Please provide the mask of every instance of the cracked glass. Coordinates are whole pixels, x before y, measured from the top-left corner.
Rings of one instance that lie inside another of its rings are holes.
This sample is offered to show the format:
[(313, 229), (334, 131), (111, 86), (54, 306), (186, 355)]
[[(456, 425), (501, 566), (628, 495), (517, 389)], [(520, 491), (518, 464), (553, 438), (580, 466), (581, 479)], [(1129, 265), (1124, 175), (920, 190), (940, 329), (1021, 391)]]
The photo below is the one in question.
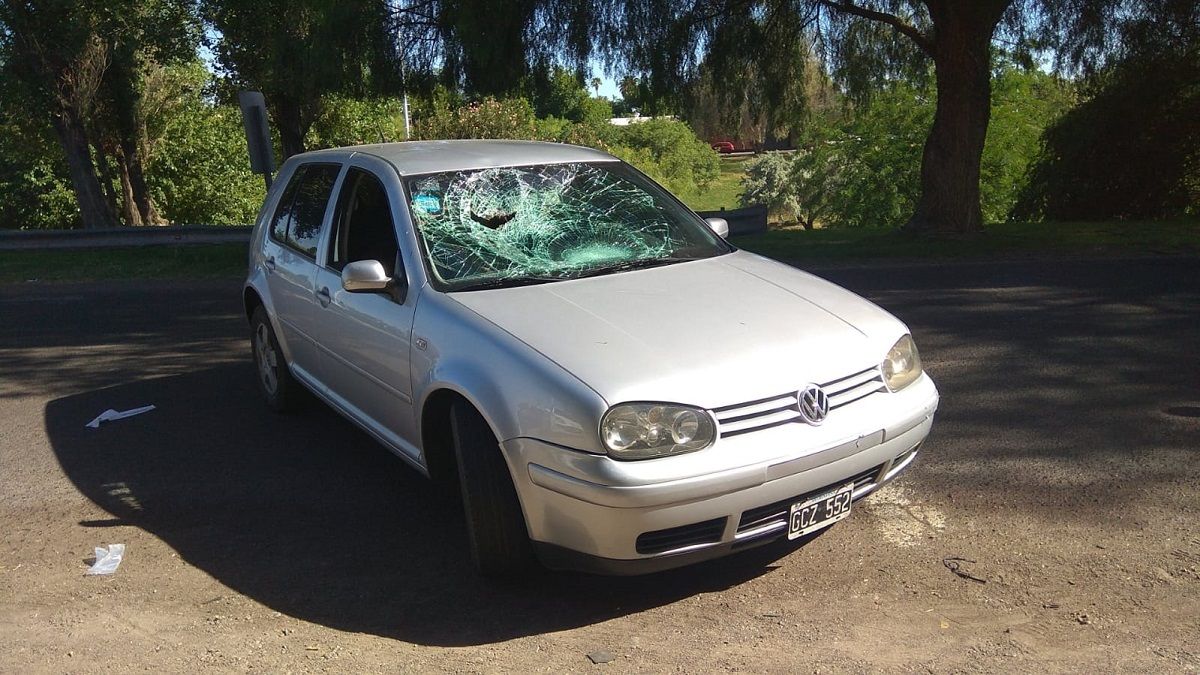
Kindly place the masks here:
[(666, 194), (663, 189), (620, 162), (486, 168), (416, 176), (406, 181), (410, 209), (435, 283), (447, 291), (547, 282), (714, 256), (732, 250), (705, 223)]

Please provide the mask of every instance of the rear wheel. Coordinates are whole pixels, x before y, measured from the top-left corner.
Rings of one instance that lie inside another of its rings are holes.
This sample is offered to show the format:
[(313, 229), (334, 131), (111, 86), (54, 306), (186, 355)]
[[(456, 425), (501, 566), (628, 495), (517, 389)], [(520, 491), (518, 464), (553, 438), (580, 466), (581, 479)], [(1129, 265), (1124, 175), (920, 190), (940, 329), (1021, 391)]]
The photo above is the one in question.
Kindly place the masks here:
[(472, 557), (479, 574), (490, 577), (514, 577), (529, 571), (534, 561), (524, 518), (509, 470), (495, 437), (484, 419), (470, 404), (460, 400), (451, 406), (451, 428)]
[(278, 412), (284, 412), (294, 409), (301, 394), (299, 383), (292, 377), (265, 310), (261, 306), (255, 309), (251, 319), (251, 339), (252, 353), (256, 367), (257, 383), (269, 407)]

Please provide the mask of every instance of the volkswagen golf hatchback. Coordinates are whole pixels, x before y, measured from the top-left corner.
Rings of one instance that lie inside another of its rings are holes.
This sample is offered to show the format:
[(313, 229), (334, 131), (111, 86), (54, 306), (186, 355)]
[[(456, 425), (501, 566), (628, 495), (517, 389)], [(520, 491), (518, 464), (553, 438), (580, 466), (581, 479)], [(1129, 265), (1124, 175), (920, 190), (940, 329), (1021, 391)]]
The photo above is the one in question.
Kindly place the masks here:
[(472, 557), (482, 574), (518, 573), (538, 559), (547, 566), (627, 575), (671, 568), (777, 540), (799, 538), (850, 516), (854, 503), (910, 466), (931, 425), (939, 397), (904, 323), (853, 293), (792, 267), (738, 249), (726, 241), (724, 220), (705, 221), (640, 172), (604, 152), (559, 144), (500, 141), (445, 141), (372, 145), (300, 154), (285, 162), (255, 224), (244, 297), (259, 385), (270, 407), (285, 411), (305, 388), (418, 470), (460, 489)]

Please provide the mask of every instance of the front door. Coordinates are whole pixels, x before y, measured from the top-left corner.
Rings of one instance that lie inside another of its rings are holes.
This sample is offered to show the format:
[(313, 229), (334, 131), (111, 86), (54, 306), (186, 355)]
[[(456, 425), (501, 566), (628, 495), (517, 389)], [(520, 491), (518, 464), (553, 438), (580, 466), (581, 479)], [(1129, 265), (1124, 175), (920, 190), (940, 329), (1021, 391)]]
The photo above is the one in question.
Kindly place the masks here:
[[(410, 343), (418, 289), (407, 289), (404, 266), (400, 256), (393, 207), (398, 202), (390, 196), (383, 180), (367, 168), (351, 166), (342, 182), (336, 205), (323, 266), (316, 273), (316, 293), (325, 316), (317, 325), (317, 341), (322, 353), (324, 378), (335, 401), (393, 447), (415, 459), (420, 455), (414, 442), (415, 427), (410, 376)], [(394, 279), (400, 292), (354, 293), (342, 289), (341, 271), (349, 262), (377, 260)]]

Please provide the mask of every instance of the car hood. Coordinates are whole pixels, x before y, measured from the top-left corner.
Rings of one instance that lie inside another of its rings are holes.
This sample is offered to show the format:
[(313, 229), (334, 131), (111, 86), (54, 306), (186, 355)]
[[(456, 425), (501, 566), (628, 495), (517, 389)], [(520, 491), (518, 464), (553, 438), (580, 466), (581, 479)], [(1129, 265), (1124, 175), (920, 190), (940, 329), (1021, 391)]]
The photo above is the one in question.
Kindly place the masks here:
[(521, 287), (454, 293), (451, 297), (569, 371), (611, 403), (646, 400), (686, 403), (711, 408), (795, 391), (808, 382), (824, 383), (877, 365), (893, 342), (906, 331), (904, 325), (871, 303), (814, 275), (741, 251), (709, 259), (594, 277)]

